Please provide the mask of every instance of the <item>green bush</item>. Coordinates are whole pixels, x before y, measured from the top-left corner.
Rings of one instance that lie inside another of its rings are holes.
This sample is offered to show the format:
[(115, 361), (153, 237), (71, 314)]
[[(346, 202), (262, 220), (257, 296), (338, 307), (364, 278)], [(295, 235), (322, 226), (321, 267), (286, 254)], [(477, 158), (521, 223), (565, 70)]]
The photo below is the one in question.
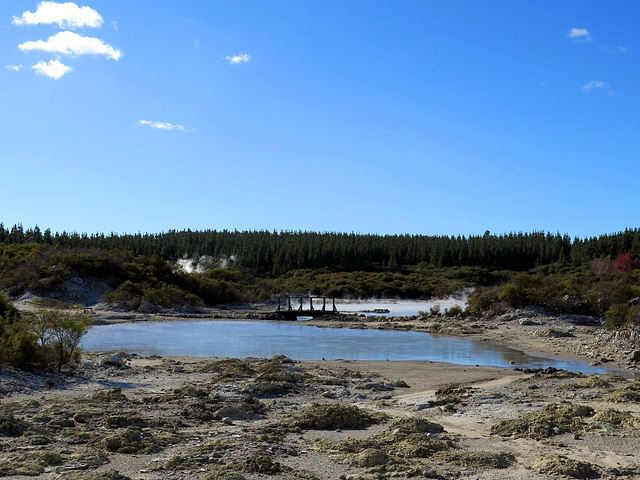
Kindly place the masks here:
[(40, 310), (35, 315), (32, 321), (32, 329), (37, 337), (40, 348), (40, 354), (42, 363), (56, 368), (59, 373), (63, 366), (79, 356), (80, 350), (78, 346), (81, 339), (87, 332), (92, 322), (91, 318), (76, 314), (52, 310)]
[(22, 315), (4, 295), (0, 294), (0, 365), (8, 365), (18, 368), (36, 367), (43, 368), (54, 368), (58, 371), (73, 359), (78, 357), (80, 352), (78, 346), (81, 339), (86, 333), (91, 323), (90, 318), (54, 310), (40, 310), (36, 314)]
[(36, 335), (32, 332), (30, 322), (22, 316), (19, 312), (4, 295), (0, 293), (0, 364), (9, 365), (16, 367), (25, 367), (34, 362), (37, 356), (38, 347)]

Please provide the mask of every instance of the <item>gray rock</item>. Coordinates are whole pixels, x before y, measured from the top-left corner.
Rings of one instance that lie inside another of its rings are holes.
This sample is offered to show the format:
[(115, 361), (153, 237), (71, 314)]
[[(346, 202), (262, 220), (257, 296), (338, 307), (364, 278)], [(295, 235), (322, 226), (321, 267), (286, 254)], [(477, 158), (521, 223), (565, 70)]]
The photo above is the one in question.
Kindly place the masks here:
[(108, 356), (103, 358), (102, 363), (104, 365), (119, 367), (127, 366), (125, 361), (120, 355), (114, 354), (115, 355)]
[(159, 310), (152, 302), (147, 299), (143, 299), (140, 304), (138, 308), (138, 312), (143, 313), (155, 313), (159, 312)]

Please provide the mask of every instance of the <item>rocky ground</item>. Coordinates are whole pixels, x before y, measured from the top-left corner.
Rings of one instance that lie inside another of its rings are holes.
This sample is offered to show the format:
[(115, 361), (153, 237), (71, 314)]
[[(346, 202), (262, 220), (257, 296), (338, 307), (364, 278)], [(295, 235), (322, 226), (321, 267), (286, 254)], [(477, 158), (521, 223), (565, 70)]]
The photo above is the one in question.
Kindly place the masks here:
[[(526, 308), (492, 319), (468, 318), (366, 318), (357, 316), (313, 321), (324, 327), (403, 329), (473, 336), (534, 352), (575, 358), (621, 369), (604, 375), (584, 375), (551, 369), (525, 372), (512, 369), (460, 366), (427, 362), (294, 361), (282, 356), (269, 359), (212, 359), (151, 357), (126, 354), (85, 354), (75, 371), (59, 375), (0, 370), (0, 475), (9, 478), (135, 480), (166, 479), (340, 479), (427, 478), (453, 479), (640, 478), (640, 380), (634, 378), (636, 365), (632, 358), (637, 347), (632, 334), (606, 332), (595, 318), (559, 316)], [(103, 312), (100, 319), (123, 314), (116, 312)], [(158, 318), (137, 315), (129, 322)], [(242, 311), (225, 312), (241, 318)]]

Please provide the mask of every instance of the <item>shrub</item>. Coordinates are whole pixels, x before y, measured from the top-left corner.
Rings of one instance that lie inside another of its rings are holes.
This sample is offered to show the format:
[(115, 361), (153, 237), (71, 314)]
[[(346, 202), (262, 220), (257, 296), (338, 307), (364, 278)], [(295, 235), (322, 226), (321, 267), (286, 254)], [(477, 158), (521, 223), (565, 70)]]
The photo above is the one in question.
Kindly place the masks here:
[(10, 365), (16, 367), (24, 367), (34, 362), (37, 354), (38, 347), (35, 334), (31, 330), (29, 321), (25, 318), (19, 312), (4, 295), (0, 293), (0, 364)]
[(631, 257), (630, 253), (622, 253), (613, 263), (613, 267), (615, 271), (620, 272), (629, 272), (636, 269), (640, 269), (640, 259)]
[(39, 342), (43, 363), (53, 365), (60, 373), (62, 366), (79, 356), (80, 350), (78, 346), (81, 339), (87, 332), (92, 322), (91, 318), (76, 314), (45, 309), (37, 312), (33, 321), (33, 329)]
[(449, 316), (451, 317), (459, 315), (463, 313), (463, 311), (462, 307), (458, 305), (455, 305), (447, 309), (445, 309), (444, 314), (445, 316)]

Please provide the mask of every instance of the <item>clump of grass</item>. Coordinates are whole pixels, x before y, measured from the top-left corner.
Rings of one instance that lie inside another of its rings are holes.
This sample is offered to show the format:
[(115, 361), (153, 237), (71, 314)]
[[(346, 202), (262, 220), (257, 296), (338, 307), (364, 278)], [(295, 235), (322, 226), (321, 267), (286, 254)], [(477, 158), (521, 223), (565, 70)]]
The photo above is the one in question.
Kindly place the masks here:
[(126, 476), (121, 474), (116, 470), (108, 470), (110, 471), (97, 473), (97, 472), (76, 471), (72, 472), (67, 472), (63, 474), (58, 478), (61, 480), (132, 480), (131, 477)]
[(159, 442), (154, 439), (152, 435), (148, 433), (144, 433), (136, 429), (128, 429), (106, 436), (99, 440), (99, 444), (108, 451), (112, 452), (129, 454), (144, 453), (152, 453), (160, 450)]
[(330, 430), (342, 428), (353, 429), (363, 428), (373, 424), (378, 423), (383, 419), (382, 415), (369, 413), (355, 406), (343, 405), (344, 404), (330, 405), (314, 404), (298, 414), (293, 418), (293, 424), (301, 429), (322, 430)]
[(506, 452), (491, 452), (470, 451), (466, 452), (451, 452), (444, 457), (447, 461), (457, 465), (468, 467), (481, 468), (489, 468), (502, 469), (510, 467), (515, 461), (515, 457), (513, 454)]
[(427, 458), (438, 452), (450, 450), (454, 445), (452, 441), (446, 440), (435, 439), (423, 434), (409, 434), (400, 441), (394, 443), (394, 446), (398, 452), (402, 453), (405, 458)]
[(272, 457), (268, 455), (255, 454), (246, 459), (243, 465), (243, 469), (248, 473), (262, 474), (273, 475), (287, 470), (287, 467), (283, 466), (279, 462), (273, 461)]
[(640, 425), (640, 419), (630, 414), (613, 409), (609, 409), (598, 412), (591, 418), (591, 428), (610, 430), (611, 429), (632, 429), (635, 431)]
[(515, 435), (519, 437), (528, 437), (536, 439), (547, 438), (560, 433), (576, 432), (581, 431), (584, 427), (584, 418), (593, 416), (594, 412), (591, 407), (571, 404), (570, 402), (548, 404), (541, 411), (524, 414), (514, 419), (502, 421), (491, 426), (491, 433), (496, 435), (507, 436)]
[(341, 441), (332, 441), (324, 439), (319, 439), (314, 442), (314, 446), (320, 450), (333, 453), (352, 454), (356, 454), (366, 449), (376, 448), (380, 448), (381, 443), (373, 439), (348, 439)]
[(604, 378), (597, 376), (590, 376), (579, 382), (570, 384), (564, 387), (572, 390), (585, 389), (593, 389), (608, 390), (612, 388), (612, 384)]
[(563, 475), (575, 478), (588, 478), (596, 472), (594, 466), (587, 462), (571, 459), (563, 455), (545, 455), (528, 468), (544, 474), (550, 474)]
[(611, 396), (607, 398), (607, 401), (614, 403), (635, 403), (640, 402), (640, 382), (638, 379), (634, 379), (634, 380), (628, 383), (619, 389), (614, 392)]

